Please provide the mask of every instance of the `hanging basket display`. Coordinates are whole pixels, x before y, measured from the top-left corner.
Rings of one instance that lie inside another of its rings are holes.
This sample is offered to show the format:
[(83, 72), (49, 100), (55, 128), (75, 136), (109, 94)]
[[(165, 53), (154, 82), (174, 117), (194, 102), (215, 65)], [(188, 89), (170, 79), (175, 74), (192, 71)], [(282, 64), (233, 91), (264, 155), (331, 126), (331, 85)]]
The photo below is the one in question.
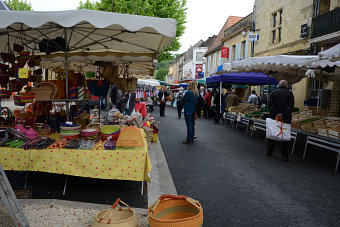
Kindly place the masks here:
[(14, 104), (17, 106), (25, 106), (26, 103), (21, 102), (21, 100), (20, 95), (13, 95)]
[(20, 93), (20, 98), (22, 103), (32, 103), (34, 101), (35, 93), (36, 92), (28, 92), (24, 93)]
[(10, 80), (9, 82), (9, 86), (10, 90), (13, 90), (11, 91), (16, 92), (21, 91), (21, 90), (25, 84), (22, 82), (15, 79), (14, 80)]
[(0, 99), (9, 99), (11, 95), (12, 91), (10, 90), (0, 90)]
[(8, 35), (8, 40), (6, 45), (2, 51), (1, 53), (1, 57), (4, 63), (5, 62), (14, 63), (15, 61), (15, 56), (11, 49), (9, 41), (9, 33)]

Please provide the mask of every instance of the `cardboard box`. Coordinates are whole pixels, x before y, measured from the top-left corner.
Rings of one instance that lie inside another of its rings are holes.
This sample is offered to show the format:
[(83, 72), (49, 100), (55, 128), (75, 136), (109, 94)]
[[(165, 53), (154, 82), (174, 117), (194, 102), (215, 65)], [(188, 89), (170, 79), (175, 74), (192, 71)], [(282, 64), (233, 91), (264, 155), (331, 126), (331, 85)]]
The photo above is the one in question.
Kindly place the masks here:
[(297, 129), (299, 129), (300, 131), (301, 127), (301, 123), (298, 121), (292, 121), (291, 123), (291, 127)]

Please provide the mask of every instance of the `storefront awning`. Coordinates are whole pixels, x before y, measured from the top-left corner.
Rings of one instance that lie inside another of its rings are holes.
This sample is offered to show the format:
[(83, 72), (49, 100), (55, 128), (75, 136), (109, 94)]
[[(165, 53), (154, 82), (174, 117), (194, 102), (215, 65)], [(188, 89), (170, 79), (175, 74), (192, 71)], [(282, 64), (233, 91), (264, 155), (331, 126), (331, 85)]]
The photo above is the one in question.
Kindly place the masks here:
[(220, 75), (215, 75), (207, 78), (206, 80), (207, 84), (214, 83), (219, 83), (219, 82), (231, 84), (255, 85), (267, 85), (269, 82), (269, 85), (276, 85), (279, 83), (274, 78), (263, 73), (248, 73), (242, 72), (244, 73), (224, 73)]
[(319, 59), (324, 60), (329, 60), (334, 62), (335, 61), (340, 61), (340, 44), (338, 44), (333, 47), (327, 50), (323, 51), (318, 54), (319, 58)]

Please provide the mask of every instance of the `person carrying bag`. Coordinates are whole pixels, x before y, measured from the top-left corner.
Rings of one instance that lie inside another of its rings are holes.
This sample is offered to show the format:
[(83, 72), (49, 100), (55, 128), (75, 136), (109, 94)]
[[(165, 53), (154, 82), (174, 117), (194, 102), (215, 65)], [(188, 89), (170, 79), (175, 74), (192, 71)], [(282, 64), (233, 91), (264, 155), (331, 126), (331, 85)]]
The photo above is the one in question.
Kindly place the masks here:
[(292, 117), (291, 113), (294, 107), (294, 96), (292, 92), (288, 90), (289, 86), (288, 81), (282, 80), (279, 83), (279, 87), (270, 94), (268, 100), (268, 106), (270, 113), (270, 118), (266, 118), (266, 126), (267, 148), (266, 155), (271, 157), (273, 154), (275, 143), (277, 141), (282, 141), (281, 155), (284, 161), (288, 161), (288, 153), (291, 136), (291, 125), (290, 125)]

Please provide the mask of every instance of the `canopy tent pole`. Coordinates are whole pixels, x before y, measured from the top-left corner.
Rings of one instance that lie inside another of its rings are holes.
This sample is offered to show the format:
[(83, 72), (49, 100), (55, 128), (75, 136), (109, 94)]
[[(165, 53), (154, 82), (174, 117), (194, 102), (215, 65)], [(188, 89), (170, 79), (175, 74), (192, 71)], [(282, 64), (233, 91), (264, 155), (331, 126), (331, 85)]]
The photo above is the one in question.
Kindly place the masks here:
[[(69, 67), (68, 56), (68, 50), (67, 33), (67, 28), (64, 28), (64, 32), (65, 46), (65, 81), (66, 79), (65, 83), (66, 89), (65, 88), (66, 94), (66, 99), (69, 99), (69, 92), (68, 77), (69, 79), (68, 71)], [(70, 111), (69, 106), (69, 100), (68, 102), (67, 100), (66, 105), (67, 121), (69, 121), (69, 115)]]
[(318, 93), (317, 108), (317, 114), (319, 114), (319, 110), (320, 100), (320, 91), (321, 83), (320, 79), (319, 82), (316, 78), (316, 82), (317, 80), (319, 84), (318, 85)]
[(270, 85), (268, 84), (270, 84), (269, 80), (270, 76), (268, 72), (267, 79), (267, 106), (268, 106), (270, 91)]
[(222, 113), (222, 81), (220, 81), (220, 113)]

